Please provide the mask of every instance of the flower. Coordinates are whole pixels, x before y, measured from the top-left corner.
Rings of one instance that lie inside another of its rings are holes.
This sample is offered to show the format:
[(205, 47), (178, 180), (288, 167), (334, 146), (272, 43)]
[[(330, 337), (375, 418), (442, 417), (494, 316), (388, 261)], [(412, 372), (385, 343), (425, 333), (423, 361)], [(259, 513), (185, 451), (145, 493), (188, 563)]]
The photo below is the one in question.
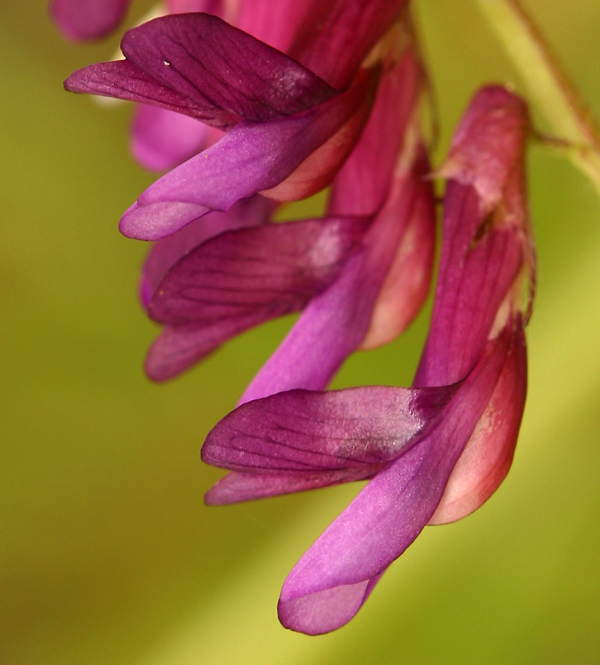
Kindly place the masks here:
[(281, 224), (267, 223), (274, 204), (260, 195), (234, 205), (227, 213), (211, 213), (212, 219), (203, 218), (155, 244), (143, 272), (142, 297), (152, 318), (166, 326), (148, 354), (146, 372), (157, 381), (170, 378), (195, 363), (231, 336), (276, 316), (305, 309), (285, 341), (254, 380), (242, 398), (246, 401), (291, 388), (324, 389), (347, 356), (362, 345), (371, 348), (396, 337), (417, 314), (429, 290), (433, 258), (435, 218), (431, 183), (425, 179), (430, 167), (421, 140), (416, 114), (423, 77), (420, 63), (413, 49), (407, 48), (400, 59), (382, 78), (370, 118), (358, 144), (334, 181), (326, 217)]
[(232, 470), (207, 493), (208, 504), (224, 504), (362, 479), (371, 480), (298, 562), (283, 585), (278, 607), (280, 620), (286, 627), (309, 634), (325, 633), (342, 626), (357, 613), (391, 562), (400, 556), (428, 523), (446, 523), (463, 517), (479, 507), (497, 488), (510, 467), (524, 406), (526, 387), (526, 352), (524, 330), (530, 307), (523, 313), (522, 292), (527, 273), (534, 284), (531, 236), (525, 197), (523, 154), (530, 122), (524, 101), (502, 87), (485, 87), (475, 96), (455, 134), (449, 157), (440, 171), (448, 180), (444, 203), (443, 240), (431, 328), (412, 388), (364, 387), (327, 393), (292, 390), (241, 405), (211, 431), (202, 449), (203, 461)]
[(261, 191), (277, 200), (293, 200), (310, 195), (329, 184), (353, 148), (367, 120), (384, 64), (382, 54), (376, 54), (372, 63), (361, 69), (362, 62), (397, 19), (407, 0), (385, 0), (369, 1), (333, 0), (328, 3), (308, 2), (305, 19), (286, 55), (216, 17), (205, 14), (176, 15), (155, 19), (126, 33), (121, 44), (125, 60), (94, 65), (74, 73), (64, 84), (68, 90), (112, 96), (151, 104), (187, 115), (228, 132), (220, 141), (155, 182), (123, 216), (120, 228), (126, 236), (153, 241), (167, 236), (212, 210), (225, 211), (237, 202)]

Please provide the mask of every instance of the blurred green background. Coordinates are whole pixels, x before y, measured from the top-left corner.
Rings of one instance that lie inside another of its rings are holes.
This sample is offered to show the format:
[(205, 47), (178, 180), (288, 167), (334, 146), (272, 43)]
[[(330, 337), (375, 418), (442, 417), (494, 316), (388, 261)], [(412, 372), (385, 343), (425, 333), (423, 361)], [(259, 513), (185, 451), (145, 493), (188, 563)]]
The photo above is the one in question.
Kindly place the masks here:
[[(0, 441), (0, 664), (5, 665), (185, 665), (256, 664), (600, 663), (600, 567), (600, 438), (600, 204), (590, 184), (564, 160), (535, 145), (530, 152), (530, 192), (540, 260), (539, 294), (529, 331), (530, 385), (526, 415), (512, 472), (496, 495), (479, 512), (452, 526), (429, 528), (391, 569), (357, 618), (337, 633), (314, 639), (282, 630), (275, 615), (280, 583), (302, 553), (357, 492), (355, 485), (225, 508), (206, 508), (201, 497), (221, 473), (200, 463), (199, 449), (209, 428), (232, 408), (245, 386), (284, 334), (291, 321), (278, 321), (235, 340), (190, 373), (167, 385), (152, 385), (140, 370), (144, 353), (157, 331), (136, 304), (137, 273), (147, 247), (118, 235), (118, 216), (154, 178), (133, 164), (127, 149), (128, 108), (108, 110), (62, 91), (62, 81), (73, 69), (111, 57), (119, 39), (80, 48), (63, 42), (49, 22), (43, 0), (4, 3), (0, 25), (1, 192), (0, 295)], [(443, 132), (436, 163), (441, 159), (451, 131), (474, 89), (485, 81), (519, 83), (472, 2), (418, 0), (416, 7), (437, 92)], [(591, 0), (529, 0), (529, 6), (593, 107), (600, 111), (600, 2)], [(428, 325), (425, 313), (401, 340), (376, 352), (355, 355), (346, 365), (334, 385), (409, 384)], [(151, 6), (140, 0), (129, 13), (130, 24)]]

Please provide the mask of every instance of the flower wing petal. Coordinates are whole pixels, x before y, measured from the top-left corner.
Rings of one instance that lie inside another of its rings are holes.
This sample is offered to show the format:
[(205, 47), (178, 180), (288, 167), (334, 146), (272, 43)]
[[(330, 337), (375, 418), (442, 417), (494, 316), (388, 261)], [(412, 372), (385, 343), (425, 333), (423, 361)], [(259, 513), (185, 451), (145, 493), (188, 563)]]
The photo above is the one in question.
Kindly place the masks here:
[(206, 463), (238, 471), (275, 474), (292, 472), (307, 473), (328, 473), (334, 471), (381, 467), (397, 456), (429, 428), (456, 393), (456, 386), (429, 389), (418, 389), (383, 387), (365, 387), (327, 392), (293, 390), (243, 404), (222, 420), (209, 434), (202, 450), (202, 458)]

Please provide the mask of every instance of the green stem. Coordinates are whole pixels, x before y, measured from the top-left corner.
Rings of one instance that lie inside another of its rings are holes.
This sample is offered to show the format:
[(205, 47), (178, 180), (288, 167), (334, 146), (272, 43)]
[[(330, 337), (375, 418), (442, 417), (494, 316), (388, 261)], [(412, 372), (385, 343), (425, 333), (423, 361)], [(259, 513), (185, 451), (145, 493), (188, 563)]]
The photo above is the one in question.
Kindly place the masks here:
[(545, 117), (554, 133), (568, 145), (563, 152), (591, 179), (600, 195), (600, 133), (591, 113), (579, 93), (564, 72), (541, 33), (517, 0), (474, 0), (501, 42), (524, 83), (530, 99)]

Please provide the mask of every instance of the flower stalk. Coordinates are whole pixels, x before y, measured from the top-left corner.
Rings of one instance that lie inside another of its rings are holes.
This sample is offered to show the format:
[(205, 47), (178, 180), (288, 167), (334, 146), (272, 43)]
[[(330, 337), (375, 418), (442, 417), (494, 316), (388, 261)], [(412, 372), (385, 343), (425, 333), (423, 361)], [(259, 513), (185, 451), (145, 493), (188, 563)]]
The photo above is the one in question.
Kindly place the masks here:
[(559, 147), (580, 170), (593, 182), (600, 196), (600, 130), (584, 99), (562, 68), (547, 41), (518, 0), (474, 0), (501, 43), (525, 86), (529, 99), (543, 115), (559, 140), (549, 142), (555, 147)]

